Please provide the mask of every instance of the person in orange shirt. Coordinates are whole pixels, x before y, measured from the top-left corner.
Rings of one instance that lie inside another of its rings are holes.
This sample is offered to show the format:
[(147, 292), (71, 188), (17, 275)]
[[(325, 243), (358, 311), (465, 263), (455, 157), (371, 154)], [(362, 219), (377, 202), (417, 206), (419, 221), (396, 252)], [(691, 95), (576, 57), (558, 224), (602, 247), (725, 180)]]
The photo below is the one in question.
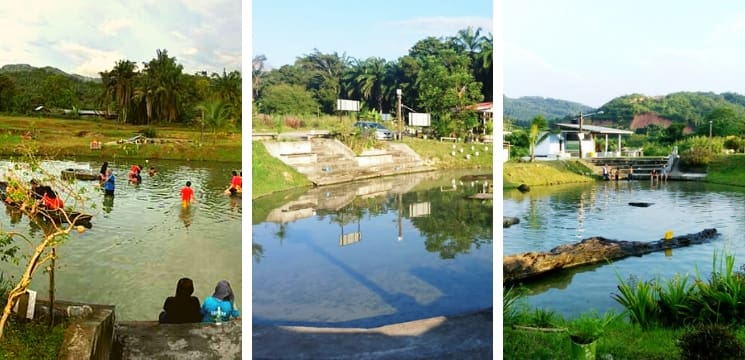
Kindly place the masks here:
[(195, 201), (193, 189), (191, 187), (191, 182), (187, 180), (186, 184), (181, 190), (182, 203), (182, 207), (185, 208), (189, 206), (192, 201)]
[(50, 210), (55, 210), (63, 208), (64, 206), (63, 202), (61, 198), (57, 197), (56, 193), (49, 187), (46, 187), (44, 194), (41, 200), (43, 206)]
[(225, 194), (235, 195), (242, 192), (242, 171), (240, 176), (239, 176), (237, 171), (232, 171), (232, 176), (231, 183), (228, 189), (226, 189)]

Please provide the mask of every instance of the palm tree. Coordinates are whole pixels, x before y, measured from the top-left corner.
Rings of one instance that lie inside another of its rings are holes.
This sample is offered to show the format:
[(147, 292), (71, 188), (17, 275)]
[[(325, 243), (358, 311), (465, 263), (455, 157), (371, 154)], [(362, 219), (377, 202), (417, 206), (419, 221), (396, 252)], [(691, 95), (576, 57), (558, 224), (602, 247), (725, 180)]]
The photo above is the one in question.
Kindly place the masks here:
[(535, 161), (535, 150), (536, 146), (546, 138), (551, 133), (545, 130), (547, 123), (546, 119), (541, 115), (537, 115), (532, 119), (530, 127), (528, 136), (530, 148), (530, 160), (531, 162)]
[(151, 98), (152, 112), (149, 112), (148, 120), (151, 120), (152, 115), (157, 116), (158, 120), (164, 120), (167, 122), (174, 122), (179, 118), (182, 112), (181, 103), (186, 92), (183, 79), (182, 65), (176, 63), (175, 58), (168, 56), (167, 51), (158, 49), (156, 58), (145, 64), (145, 72), (147, 79), (144, 93)]
[(356, 76), (356, 80), (363, 98), (370, 104), (376, 104), (380, 113), (383, 113), (383, 107), (384, 87), (383, 83), (386, 73), (386, 63), (385, 59), (372, 57), (364, 61), (362, 65), (362, 72)]
[(241, 94), (242, 77), (240, 71), (232, 71), (228, 74), (224, 69), (222, 76), (215, 73), (212, 74), (212, 78), (210, 84), (212, 89), (217, 95), (229, 108), (230, 113), (237, 119), (241, 119), (242, 104), (242, 92)]
[(335, 52), (332, 54), (323, 54), (316, 48), (312, 53), (304, 56), (298, 60), (299, 65), (306, 70), (311, 71), (314, 75), (309, 85), (315, 90), (319, 101), (323, 107), (325, 112), (332, 113), (335, 109), (336, 100), (342, 92), (342, 79), (351, 59), (344, 54), (340, 55)]
[(128, 119), (128, 112), (132, 103), (135, 85), (135, 79), (137, 75), (136, 70), (136, 64), (128, 60), (119, 60), (111, 71), (100, 73), (104, 87), (104, 93), (103, 98), (108, 105), (112, 99), (116, 106), (118, 113), (118, 118), (122, 123), (126, 123)]
[(216, 134), (217, 130), (222, 129), (227, 125), (230, 118), (230, 110), (222, 100), (211, 100), (197, 106), (197, 110), (201, 111), (202, 117), (202, 129), (206, 125), (212, 129), (213, 135), (213, 143), (216, 142)]

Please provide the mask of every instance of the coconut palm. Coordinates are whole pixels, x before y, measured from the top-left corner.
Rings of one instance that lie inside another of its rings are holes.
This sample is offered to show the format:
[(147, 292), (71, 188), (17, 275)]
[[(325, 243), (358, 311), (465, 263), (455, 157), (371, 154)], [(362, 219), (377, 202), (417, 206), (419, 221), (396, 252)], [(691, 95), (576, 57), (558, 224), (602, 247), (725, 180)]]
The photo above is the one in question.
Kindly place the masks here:
[(222, 75), (213, 72), (212, 76), (210, 86), (215, 93), (229, 108), (230, 113), (237, 119), (241, 119), (241, 105), (242, 95), (241, 91), (242, 79), (240, 71), (232, 71), (228, 74), (224, 69)]
[(126, 123), (128, 119), (128, 112), (132, 103), (135, 86), (135, 79), (137, 75), (136, 70), (136, 64), (128, 60), (119, 60), (111, 71), (99, 72), (105, 89), (102, 98), (108, 105), (112, 100), (116, 106), (119, 122)]
[(532, 119), (530, 127), (528, 136), (530, 148), (530, 162), (535, 161), (535, 147), (552, 133), (546, 131), (547, 125), (547, 120), (541, 115), (537, 115)]
[(158, 121), (173, 122), (177, 120), (182, 113), (181, 104), (186, 92), (183, 79), (182, 66), (176, 62), (175, 58), (168, 56), (167, 51), (158, 49), (156, 58), (145, 64), (144, 72), (147, 79), (145, 86), (144, 93), (151, 98), (152, 111), (149, 111), (148, 121), (152, 121), (152, 116), (156, 116)]
[(207, 126), (211, 128), (213, 133), (213, 144), (216, 140), (216, 136), (217, 130), (224, 129), (228, 124), (230, 117), (230, 110), (222, 100), (211, 100), (197, 106), (197, 110), (201, 111), (202, 127)]

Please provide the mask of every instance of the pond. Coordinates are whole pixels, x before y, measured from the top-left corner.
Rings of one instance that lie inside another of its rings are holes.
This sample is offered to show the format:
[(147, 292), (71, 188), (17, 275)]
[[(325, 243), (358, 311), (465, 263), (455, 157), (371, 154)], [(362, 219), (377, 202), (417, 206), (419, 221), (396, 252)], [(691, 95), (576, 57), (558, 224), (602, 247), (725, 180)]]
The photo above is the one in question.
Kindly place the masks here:
[[(645, 281), (659, 277), (666, 279), (676, 274), (695, 276), (697, 270), (706, 280), (712, 270), (715, 251), (721, 255), (723, 251), (734, 254), (738, 269), (745, 261), (745, 189), (699, 182), (670, 182), (652, 186), (649, 181), (620, 181), (589, 184), (535, 187), (525, 194), (515, 191), (504, 191), (503, 214), (521, 219), (519, 224), (503, 229), (503, 254), (513, 254), (531, 251), (547, 251), (559, 245), (574, 243), (593, 236), (621, 240), (654, 241), (663, 238), (666, 231), (672, 231), (675, 236), (698, 232), (707, 228), (716, 228), (721, 235), (710, 243), (623, 259), (610, 264), (599, 264), (556, 273), (543, 279), (526, 284), (530, 291), (527, 302), (533, 307), (547, 308), (570, 317), (593, 308), (602, 311), (623, 309), (610, 296), (617, 291), (618, 279), (627, 280), (631, 277)], [(649, 202), (654, 204), (648, 207), (631, 207), (628, 202)]]
[[(116, 190), (114, 199), (105, 198), (96, 181), (75, 181), (74, 185), (91, 199), (82, 210), (93, 215), (92, 227), (82, 233), (73, 232), (68, 240), (58, 248), (55, 277), (56, 298), (91, 303), (116, 305), (116, 320), (156, 320), (166, 297), (174, 295), (178, 278), (189, 277), (194, 280), (195, 295), (202, 301), (213, 292), (218, 280), (225, 279), (230, 282), (235, 293), (237, 306), (241, 306), (241, 233), (242, 199), (222, 195), (230, 182), (232, 170), (239, 170), (241, 163), (204, 163), (169, 161), (150, 161), (145, 167), (155, 166), (158, 172), (152, 177), (143, 171), (141, 184), (135, 185), (128, 183), (127, 174), (132, 163), (109, 161), (116, 177)], [(9, 219), (11, 210), (0, 211), (0, 225), (4, 230), (15, 231), (34, 236), (37, 241), (42, 233), (24, 216), (18, 221)], [(41, 166), (54, 175), (67, 168), (89, 169), (98, 174), (101, 162), (59, 161), (46, 161)], [(38, 297), (48, 298), (48, 276), (40, 269), (35, 276), (30, 289), (38, 291)], [(190, 180), (198, 201), (186, 209), (182, 209), (179, 190)], [(12, 275), (18, 276), (22, 270), (8, 263), (0, 263), (0, 268), (7, 278)], [(0, 161), (0, 180), (10, 163)]]
[(485, 190), (484, 181), (460, 181), (463, 172), (430, 172), (377, 179), (349, 184), (316, 188), (300, 194), (283, 194), (254, 201), (252, 235), (253, 246), (252, 303), (254, 324), (356, 327), (372, 327), (441, 315), (450, 315), (492, 307), (492, 270), (493, 200), (475, 200), (466, 197)]

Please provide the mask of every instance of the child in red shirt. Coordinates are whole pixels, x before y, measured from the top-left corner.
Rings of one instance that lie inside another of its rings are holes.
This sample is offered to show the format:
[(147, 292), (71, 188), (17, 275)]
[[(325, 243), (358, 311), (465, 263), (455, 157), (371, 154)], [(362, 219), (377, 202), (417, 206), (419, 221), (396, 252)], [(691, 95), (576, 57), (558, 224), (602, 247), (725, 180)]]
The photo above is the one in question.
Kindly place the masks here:
[(62, 199), (57, 197), (55, 192), (51, 189), (47, 189), (42, 198), (42, 203), (47, 209), (54, 210), (63, 208), (64, 206)]
[(181, 189), (182, 205), (185, 208), (189, 206), (192, 200), (194, 200), (194, 193), (190, 186), (191, 186), (191, 182), (187, 181), (185, 186)]

